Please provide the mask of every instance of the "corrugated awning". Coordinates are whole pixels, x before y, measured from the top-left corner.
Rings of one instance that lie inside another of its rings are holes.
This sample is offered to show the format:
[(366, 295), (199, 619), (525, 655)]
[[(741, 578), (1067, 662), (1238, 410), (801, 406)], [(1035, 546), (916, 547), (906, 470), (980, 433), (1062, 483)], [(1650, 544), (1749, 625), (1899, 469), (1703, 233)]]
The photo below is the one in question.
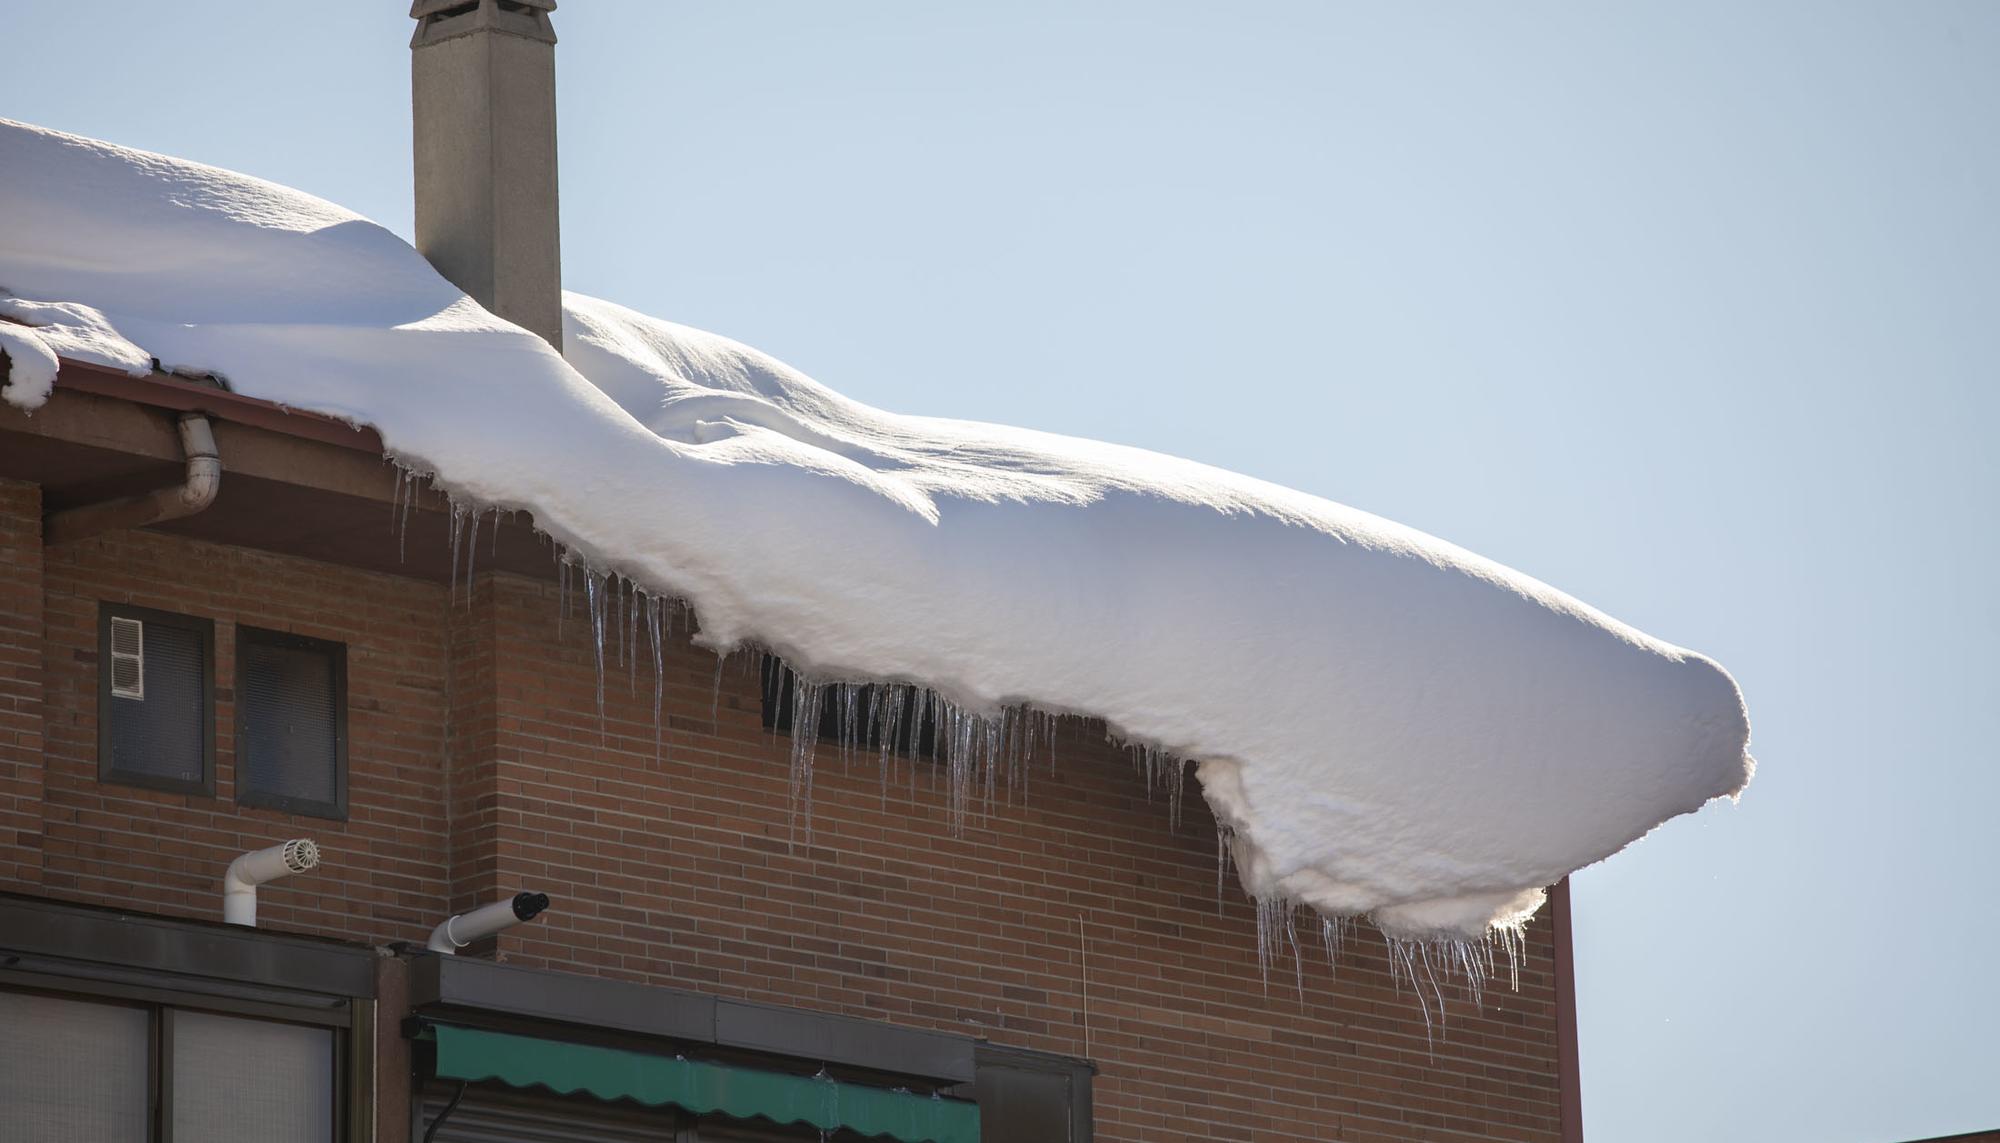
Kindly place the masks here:
[(427, 1030), (436, 1044), (438, 1078), (498, 1082), (517, 1088), (544, 1087), (562, 1094), (583, 1093), (606, 1101), (630, 1100), (649, 1106), (675, 1106), (696, 1114), (719, 1114), (740, 1119), (763, 1118), (781, 1124), (799, 1123), (828, 1131), (842, 1129), (905, 1143), (978, 1143), (979, 1117), (977, 1104), (835, 1081), (435, 1023)]

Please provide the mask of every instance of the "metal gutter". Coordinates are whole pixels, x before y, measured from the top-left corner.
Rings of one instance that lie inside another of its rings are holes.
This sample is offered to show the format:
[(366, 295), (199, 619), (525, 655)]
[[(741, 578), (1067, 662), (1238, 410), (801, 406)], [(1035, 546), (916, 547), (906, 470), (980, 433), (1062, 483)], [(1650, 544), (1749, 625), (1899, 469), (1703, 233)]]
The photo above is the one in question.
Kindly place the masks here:
[(282, 434), (380, 455), (384, 452), (381, 437), (373, 428), (355, 425), (328, 415), (298, 409), (161, 374), (138, 378), (91, 364), (63, 358), (55, 387), (180, 412), (193, 412)]

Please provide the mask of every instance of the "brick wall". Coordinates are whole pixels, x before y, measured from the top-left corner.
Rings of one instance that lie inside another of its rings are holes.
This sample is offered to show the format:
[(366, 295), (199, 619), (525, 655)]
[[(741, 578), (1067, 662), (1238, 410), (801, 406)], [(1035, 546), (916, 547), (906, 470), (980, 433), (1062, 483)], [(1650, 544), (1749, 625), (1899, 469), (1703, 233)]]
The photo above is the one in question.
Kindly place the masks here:
[[(559, 625), (556, 585), (490, 574), (468, 598), (431, 584), (146, 533), (120, 533), (36, 554), (33, 494), (0, 485), (0, 562), (9, 569), (44, 564), (39, 632), (22, 591), (0, 588), (0, 871), (58, 897), (214, 918), (220, 869), (236, 851), (307, 833), (327, 848), (327, 868), (265, 890), (260, 911), (267, 926), (373, 942), (420, 939), (443, 913), (526, 887), (551, 893), (555, 908), (499, 942), (507, 960), (953, 1031), (1097, 1060), (1096, 1114), (1100, 1140), (1556, 1138), (1555, 1012), (1548, 925), (1536, 924), (1518, 994), (1496, 984), (1480, 1012), (1456, 996), (1433, 1039), (1413, 998), (1392, 986), (1381, 944), (1365, 928), (1330, 972), (1314, 931), (1263, 980), (1256, 960), (1253, 912), (1230, 877), (1217, 900), (1214, 827), (1191, 783), (1179, 828), (1096, 727), (1066, 724), (1055, 770), (1036, 768), (1025, 791), (975, 810), (957, 836), (930, 765), (903, 763), (886, 789), (871, 756), (844, 769), (837, 747), (819, 749), (811, 843), (793, 820), (785, 745), (761, 729), (756, 659), (717, 660), (678, 634), (669, 647), (657, 749), (650, 653), (632, 671), (610, 650), (601, 719), (588, 625), (577, 613)], [(210, 799), (98, 784), (95, 774), (96, 610), (101, 599), (209, 616), (217, 621), (217, 797)], [(231, 625), (240, 621), (349, 644), (351, 819), (344, 824), (234, 806)], [(33, 757), (40, 725), (47, 763)]]
[(1379, 940), (1356, 939), (1330, 972), (1316, 931), (1302, 932), (1303, 966), (1284, 958), (1265, 985), (1255, 954), (1255, 915), (1230, 876), (1218, 901), (1214, 824), (1190, 782), (1179, 828), (1098, 728), (1071, 722), (1058, 742), (1055, 772), (1038, 766), (1024, 791), (973, 812), (961, 837), (951, 833), (946, 792), (930, 764), (903, 767), (885, 788), (874, 756), (843, 763), (836, 746), (819, 747), (810, 845), (792, 815), (787, 744), (762, 730), (756, 657), (734, 656), (717, 678), (715, 657), (678, 636), (670, 646), (656, 753), (650, 653), (632, 671), (609, 649), (602, 720), (588, 626), (577, 613), (559, 626), (556, 586), (505, 576), (487, 578), (476, 607), (491, 607), (500, 715), (492, 765), (502, 807), (496, 841), (500, 889), (539, 888), (558, 898), (555, 910), (504, 940), (511, 960), (985, 1036), (1002, 1043), (1095, 1058), (1100, 1139), (1552, 1139), (1556, 1132), (1556, 1054), (1549, 930), (1537, 924), (1519, 994), (1496, 986), (1480, 1012), (1456, 997), (1433, 1040), (1410, 993), (1393, 988)]
[[(219, 919), (221, 874), (235, 854), (296, 836), (313, 836), (324, 850), (325, 868), (260, 893), (260, 922), (273, 928), (378, 942), (422, 936), (444, 905), (446, 844), (442, 762), (447, 721), (444, 592), (432, 584), (145, 532), (116, 532), (46, 550), (43, 663), (46, 685), (42, 886), (53, 896), (104, 904), (137, 905), (169, 914)], [(97, 781), (97, 625), (100, 600), (208, 617), (215, 621), (215, 797), (161, 792)], [(344, 822), (236, 806), (234, 782), (234, 649), (237, 623), (344, 642), (348, 649), (350, 818)]]
[(41, 881), (42, 834), (43, 654), (41, 639), (44, 577), (40, 534), (41, 502), (39, 486), (0, 480), (0, 885), (30, 888)]

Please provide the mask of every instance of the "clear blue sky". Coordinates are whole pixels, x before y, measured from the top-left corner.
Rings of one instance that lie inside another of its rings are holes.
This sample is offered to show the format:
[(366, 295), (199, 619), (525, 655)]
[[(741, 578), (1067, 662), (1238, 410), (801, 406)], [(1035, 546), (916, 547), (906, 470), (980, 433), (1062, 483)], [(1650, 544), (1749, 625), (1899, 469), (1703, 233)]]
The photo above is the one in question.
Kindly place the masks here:
[[(1749, 696), (1761, 771), (1740, 805), (1710, 806), (1575, 879), (1585, 1106), (1593, 1140), (1892, 1141), (2000, 1125), (2000, 1000), (1997, 996), (2000, 670), (1995, 668), (2000, 327), (2000, 4), (1973, 2), (1296, 4), (564, 2), (558, 14), (565, 270), (569, 286), (749, 341), (858, 398), (895, 410), (995, 420), (1141, 445), (1247, 471), (1405, 521), (1511, 564), (1732, 668)], [(317, 193), (410, 232), (406, 0), (307, 4), (8, 0), (0, 114), (244, 170)]]

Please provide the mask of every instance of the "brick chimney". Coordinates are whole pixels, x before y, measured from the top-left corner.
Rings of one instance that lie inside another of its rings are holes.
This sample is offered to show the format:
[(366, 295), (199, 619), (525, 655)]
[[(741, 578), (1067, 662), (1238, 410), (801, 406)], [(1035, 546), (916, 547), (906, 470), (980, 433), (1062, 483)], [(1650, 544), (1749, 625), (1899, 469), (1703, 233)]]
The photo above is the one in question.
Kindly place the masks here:
[(442, 275), (493, 312), (542, 336), (560, 351), (562, 330), (553, 31), (549, 16), (556, 0), (415, 0), (410, 15), (419, 22), (411, 42), (416, 246)]

